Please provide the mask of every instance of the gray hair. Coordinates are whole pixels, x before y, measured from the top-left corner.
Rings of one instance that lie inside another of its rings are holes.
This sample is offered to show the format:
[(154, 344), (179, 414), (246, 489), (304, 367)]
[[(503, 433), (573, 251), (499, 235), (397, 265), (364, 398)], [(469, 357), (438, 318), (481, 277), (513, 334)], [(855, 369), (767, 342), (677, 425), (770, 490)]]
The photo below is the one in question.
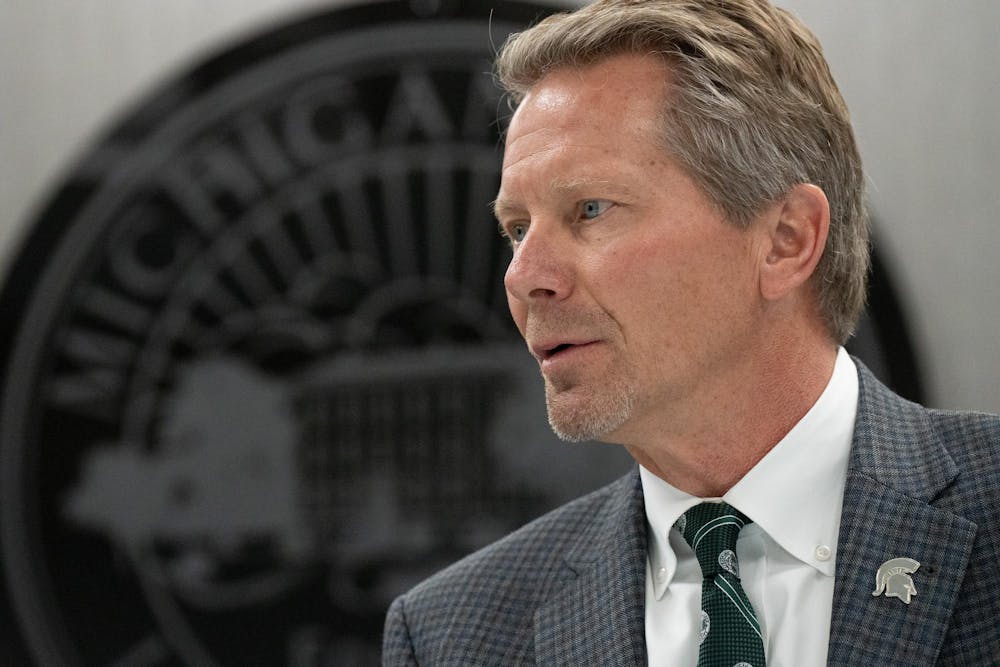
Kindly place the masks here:
[(583, 67), (621, 53), (656, 54), (669, 66), (671, 78), (661, 128), (665, 147), (732, 224), (745, 229), (765, 206), (775, 201), (798, 183), (819, 185), (830, 201), (831, 224), (826, 246), (812, 280), (822, 317), (833, 340), (843, 343), (851, 336), (864, 305), (869, 261), (869, 225), (864, 203), (864, 175), (848, 112), (815, 37), (796, 17), (764, 0), (602, 0), (574, 12), (552, 15), (528, 30), (510, 36), (495, 61), (497, 78), (513, 101), (518, 104), (530, 88), (552, 70), (563, 67)]

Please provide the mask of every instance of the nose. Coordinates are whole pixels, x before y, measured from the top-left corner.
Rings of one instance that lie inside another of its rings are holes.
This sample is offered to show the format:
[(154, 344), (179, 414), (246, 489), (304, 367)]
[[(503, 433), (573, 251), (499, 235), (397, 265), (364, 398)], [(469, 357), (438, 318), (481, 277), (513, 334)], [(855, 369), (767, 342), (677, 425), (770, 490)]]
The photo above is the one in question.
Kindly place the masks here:
[(562, 242), (558, 230), (547, 226), (540, 222), (534, 222), (529, 228), (524, 238), (513, 250), (513, 255), (506, 272), (504, 282), (509, 298), (525, 305), (545, 300), (556, 301), (566, 298), (570, 294), (572, 283), (572, 271), (568, 245)]

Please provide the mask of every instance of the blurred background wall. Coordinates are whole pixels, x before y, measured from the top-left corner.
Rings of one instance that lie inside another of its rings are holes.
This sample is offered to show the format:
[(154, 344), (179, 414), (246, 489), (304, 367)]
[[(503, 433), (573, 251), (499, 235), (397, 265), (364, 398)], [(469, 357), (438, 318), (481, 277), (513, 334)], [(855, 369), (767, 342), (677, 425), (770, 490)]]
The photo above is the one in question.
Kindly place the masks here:
[[(1000, 41), (994, 37), (1000, 25), (1000, 4), (991, 0), (837, 0), (786, 0), (783, 5), (799, 14), (819, 36), (853, 115), (869, 177), (871, 205), (878, 218), (880, 249), (899, 281), (922, 361), (931, 405), (1000, 411), (1000, 345), (996, 330), (1000, 315), (1000, 237), (995, 230), (1000, 201)], [(79, 152), (128, 105), (169, 75), (229, 42), (307, 9), (347, 3), (310, 0), (104, 0), (92, 4), (66, 0), (13, 0), (0, 4), (0, 264), (6, 265), (32, 211)]]
[[(388, 598), (431, 570), (621, 468), (617, 450), (587, 448), (568, 462), (559, 444), (545, 441), (538, 397), (534, 371), (502, 331), (480, 323), (482, 313), (446, 290), (423, 304), (421, 292), (441, 288), (432, 280), (409, 292), (406, 274), (391, 285), (323, 282), (318, 260), (309, 299), (299, 311), (262, 314), (263, 336), (255, 342), (219, 342), (176, 356), (152, 399), (125, 395), (119, 415), (145, 414), (149, 429), (83, 418), (39, 424), (28, 448), (10, 421), (0, 426), (4, 439), (1, 493), (19, 504), (2, 508), (6, 585), (18, 594), (18, 619), (32, 618), (36, 656), (49, 639), (40, 628), (72, 626), (45, 615), (79, 618), (75, 633), (102, 637), (88, 645), (103, 665), (198, 663), (249, 664), (231, 650), (243, 635), (278, 638), (289, 664), (368, 664), (374, 660), (381, 613)], [(894, 281), (930, 405), (1000, 411), (1000, 349), (994, 329), (1000, 318), (1000, 245), (992, 224), (1000, 203), (1000, 79), (999, 4), (988, 0), (786, 0), (818, 34), (850, 107), (866, 162), (878, 252)], [(0, 274), (6, 274), (44, 205), (100, 140), (166, 87), (195, 99), (224, 68), (183, 77), (212, 56), (316, 12), (358, 6), (364, 3), (308, 0), (38, 0), (13, 0), (0, 6)], [(350, 163), (390, 182), (366, 186), (371, 199), (445, 176), (433, 170), (404, 181), (392, 180), (413, 167), (392, 142), (452, 142), (451, 130), (468, 135), (445, 152), (450, 165), (482, 148), (484, 158), (450, 182), (460, 198), (493, 178), (495, 138), (477, 131), (496, 104), (475, 82), (489, 67), (475, 63), (460, 75), (425, 76), (444, 61), (432, 53), (426, 61), (389, 60), (391, 72), (363, 62), (370, 77), (355, 91), (381, 124), (373, 158)], [(369, 324), (372, 339), (389, 341), (378, 360), (344, 354), (343, 340), (302, 350), (287, 373), (289, 357), (266, 358), (293, 334), (308, 342), (333, 338), (331, 308), (350, 291), (383, 309)], [(255, 185), (225, 137), (193, 158), (231, 209), (233, 191)], [(106, 362), (133, 350), (66, 325), (63, 355)], [(448, 8), (488, 7), (489, 1), (411, 0), (409, 14), (428, 18)], [(418, 439), (395, 461), (376, 425), (388, 422)], [(75, 302), (81, 311), (150, 314), (99, 292), (97, 300)], [(0, 658), (21, 654), (0, 589)], [(373, 388), (387, 392), (379, 401), (407, 419), (343, 406)], [(344, 427), (339, 411), (365, 418), (368, 431), (341, 443), (328, 422)], [(277, 502), (332, 480), (317, 508)], [(451, 101), (447, 89), (474, 124), (450, 127), (441, 112)], [(434, 336), (485, 346), (436, 357)], [(459, 488), (431, 475), (444, 461), (474, 483)], [(249, 199), (289, 204), (276, 166), (272, 192), (253, 192)], [(147, 270), (176, 258), (144, 253), (139, 240), (126, 238)], [(467, 428), (482, 405), (491, 406), (474, 431), (441, 438), (448, 423)], [(428, 404), (400, 402), (392, 392), (413, 394), (417, 381), (433, 396)], [(235, 228), (259, 231), (268, 221), (237, 210)], [(427, 446), (419, 427), (455, 448), (449, 453)], [(484, 460), (506, 473), (503, 485), (483, 477)], [(392, 259), (408, 249), (380, 227)], [(243, 321), (230, 325), (252, 338), (261, 322)], [(146, 333), (141, 322), (117, 320), (118, 330)], [(355, 470), (361, 450), (385, 457)], [(456, 227), (464, 222), (463, 204), (452, 204)], [(198, 497), (200, 483), (219, 492), (208, 500)], [(380, 203), (389, 230), (397, 210)], [(140, 122), (117, 138), (127, 148)], [(416, 259), (414, 277), (435, 274)], [(426, 489), (442, 489), (456, 495), (426, 498)], [(19, 329), (5, 311), (2, 332)], [(45, 223), (59, 225), (58, 210), (48, 210)], [(74, 608), (75, 601), (96, 601), (96, 608)], [(454, 529), (470, 520), (479, 533)], [(441, 384), (442, 373), (467, 384)], [(7, 383), (5, 407), (18, 388)], [(145, 297), (160, 297), (154, 280)], [(298, 413), (284, 413), (290, 395)], [(399, 343), (400, 332), (420, 341)]]

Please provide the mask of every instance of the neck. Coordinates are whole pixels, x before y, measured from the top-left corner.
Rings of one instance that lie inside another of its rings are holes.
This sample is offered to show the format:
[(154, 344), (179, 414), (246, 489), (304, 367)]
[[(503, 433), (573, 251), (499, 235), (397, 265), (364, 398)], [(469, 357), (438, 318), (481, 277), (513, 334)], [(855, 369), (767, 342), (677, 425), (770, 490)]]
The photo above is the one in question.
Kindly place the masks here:
[(654, 429), (644, 429), (649, 437), (630, 438), (623, 443), (636, 461), (676, 488), (699, 497), (720, 497), (733, 486), (785, 436), (816, 402), (830, 380), (838, 347), (823, 336), (819, 341), (809, 331), (790, 338), (772, 337), (782, 344), (769, 346), (748, 358), (708, 392), (701, 392), (686, 405), (670, 406)]

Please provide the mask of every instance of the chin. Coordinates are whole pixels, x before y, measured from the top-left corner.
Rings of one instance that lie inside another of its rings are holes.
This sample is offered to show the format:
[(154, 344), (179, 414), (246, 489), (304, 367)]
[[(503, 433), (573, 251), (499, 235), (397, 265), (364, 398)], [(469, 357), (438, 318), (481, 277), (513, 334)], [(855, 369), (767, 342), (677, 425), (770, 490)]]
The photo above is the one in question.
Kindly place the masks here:
[(609, 437), (623, 426), (631, 417), (635, 403), (634, 393), (626, 389), (618, 391), (605, 391), (582, 398), (571, 395), (571, 392), (559, 392), (546, 384), (546, 399), (549, 423), (553, 431), (561, 440), (572, 442), (599, 440), (610, 442)]

